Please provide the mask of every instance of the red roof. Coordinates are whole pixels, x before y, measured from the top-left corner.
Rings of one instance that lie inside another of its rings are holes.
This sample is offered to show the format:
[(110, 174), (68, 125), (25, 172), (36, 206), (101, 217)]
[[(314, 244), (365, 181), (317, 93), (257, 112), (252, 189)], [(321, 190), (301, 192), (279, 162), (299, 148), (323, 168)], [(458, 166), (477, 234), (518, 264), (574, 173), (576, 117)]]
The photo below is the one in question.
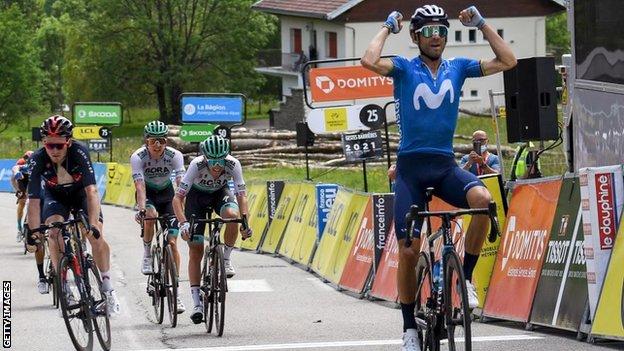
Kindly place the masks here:
[(316, 0), (299, 0), (295, 1), (289, 0), (259, 0), (251, 7), (261, 11), (277, 14), (281, 14), (306, 17), (324, 18), (331, 19), (336, 16), (330, 16), (334, 11), (343, 10), (335, 15), (341, 14), (345, 10), (361, 2), (363, 0), (326, 0), (322, 1)]

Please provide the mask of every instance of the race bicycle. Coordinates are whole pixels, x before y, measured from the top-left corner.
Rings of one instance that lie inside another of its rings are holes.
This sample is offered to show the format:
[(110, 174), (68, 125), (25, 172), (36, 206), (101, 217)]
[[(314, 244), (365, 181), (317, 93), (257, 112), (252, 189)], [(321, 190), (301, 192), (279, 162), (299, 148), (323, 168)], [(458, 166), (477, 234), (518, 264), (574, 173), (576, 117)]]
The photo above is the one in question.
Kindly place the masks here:
[[(407, 247), (411, 246), (414, 226), (416, 219), (427, 219), (427, 250), (420, 253), (416, 267), (416, 279), (417, 285), (415, 314), (418, 334), (421, 350), (439, 351), (441, 339), (448, 338), (448, 347), (450, 351), (460, 350), (471, 351), (471, 311), (469, 307), (466, 286), (466, 282), (460, 257), (455, 249), (451, 229), (451, 223), (457, 217), (465, 215), (488, 215), (490, 219), (490, 233), (488, 239), (492, 243), (500, 233), (496, 213), (496, 204), (492, 201), (487, 208), (479, 208), (451, 211), (428, 211), (428, 203), (432, 200), (433, 188), (427, 188), (426, 193), (425, 211), (420, 211), (416, 205), (412, 205), (405, 219), (408, 226), (408, 237), (405, 244)], [(434, 243), (439, 238), (443, 239), (441, 261), (435, 259)], [(439, 217), (442, 222), (441, 226), (435, 233), (431, 234), (431, 217)]]
[(204, 322), (208, 333), (212, 333), (213, 323), (218, 336), (222, 336), (224, 328), (225, 306), (226, 293), (228, 292), (223, 252), (223, 244), (221, 241), (220, 235), (223, 224), (232, 223), (240, 223), (245, 231), (248, 227), (246, 215), (239, 219), (205, 218), (196, 218), (192, 216), (190, 222), (190, 228), (195, 228), (193, 224), (200, 223), (207, 223), (209, 236), (208, 244), (205, 248), (201, 270), (202, 282), (200, 288), (204, 309)]
[(177, 302), (179, 282), (176, 265), (171, 247), (168, 242), (167, 237), (168, 227), (167, 222), (175, 221), (175, 216), (169, 215), (148, 218), (142, 217), (141, 224), (141, 237), (144, 237), (145, 221), (155, 221), (156, 225), (155, 231), (156, 243), (151, 249), (152, 261), (152, 274), (149, 274), (147, 280), (147, 293), (151, 297), (157, 324), (162, 324), (164, 317), (164, 299), (167, 298), (169, 320), (171, 327), (177, 327), (177, 317), (178, 313)]
[(63, 222), (54, 222), (31, 230), (29, 235), (39, 232), (44, 233), (48, 230), (54, 228), (59, 229), (64, 245), (64, 249), (58, 265), (58, 272), (55, 276), (59, 302), (63, 318), (71, 340), (75, 348), (80, 351), (93, 349), (93, 335), (94, 331), (103, 350), (110, 350), (111, 344), (110, 322), (106, 307), (106, 296), (103, 290), (100, 274), (94, 259), (87, 249), (85, 240), (82, 236), (80, 226), (91, 232), (97, 240), (101, 234), (89, 225), (83, 211), (78, 211), (72, 211), (73, 219)]

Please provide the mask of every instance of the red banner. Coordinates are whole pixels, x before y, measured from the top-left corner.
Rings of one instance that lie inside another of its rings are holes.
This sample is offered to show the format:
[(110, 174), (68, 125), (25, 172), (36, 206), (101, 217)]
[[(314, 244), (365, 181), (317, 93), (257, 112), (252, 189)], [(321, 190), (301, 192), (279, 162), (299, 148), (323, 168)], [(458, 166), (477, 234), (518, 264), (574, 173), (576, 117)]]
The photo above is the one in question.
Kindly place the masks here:
[(597, 203), (596, 204), (598, 211), (598, 225), (601, 249), (611, 249), (614, 243), (617, 230), (617, 221), (615, 197), (615, 188), (613, 176), (613, 173), (597, 173), (595, 176), (596, 198)]
[(382, 97), (389, 97), (393, 96), (393, 78), (382, 76), (363, 67), (358, 65), (354, 66), (322, 68), (314, 68), (310, 70), (310, 85), (312, 101), (317, 102), (351, 100)]
[(370, 272), (373, 265), (374, 253), (374, 239), (372, 209), (372, 200), (369, 200), (364, 212), (353, 247), (350, 253), (343, 271), (339, 284), (340, 287), (358, 293), (363, 291)]
[(514, 188), (507, 217), (505, 230), (502, 236), (500, 245), (483, 312), (485, 316), (524, 322), (528, 321), (548, 242), (556, 208), (562, 179), (556, 179), (535, 183), (519, 184)]
[(376, 273), (370, 295), (381, 299), (394, 302), (398, 301), (397, 279), (398, 259), (399, 261), (398, 248), (395, 232), (394, 225), (392, 225), (388, 235), (388, 239), (382, 255), (378, 269)]

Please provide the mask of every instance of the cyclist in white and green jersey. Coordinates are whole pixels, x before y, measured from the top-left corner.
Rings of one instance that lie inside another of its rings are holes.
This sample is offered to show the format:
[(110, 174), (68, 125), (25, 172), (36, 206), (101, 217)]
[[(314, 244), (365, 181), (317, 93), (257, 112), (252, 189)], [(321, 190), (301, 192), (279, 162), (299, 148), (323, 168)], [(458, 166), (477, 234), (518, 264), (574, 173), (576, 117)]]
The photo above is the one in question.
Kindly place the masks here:
[[(133, 179), (136, 189), (136, 198), (138, 211), (134, 219), (140, 223), (142, 216), (152, 218), (161, 215), (174, 215), (172, 204), (174, 193), (172, 177), (178, 186), (185, 171), (182, 153), (174, 148), (166, 146), (167, 140), (168, 126), (160, 121), (151, 121), (144, 128), (145, 145), (134, 152), (130, 158)], [(151, 244), (154, 234), (154, 221), (146, 221), (143, 240), (144, 248), (142, 267), (142, 274), (153, 274), (151, 250)], [(178, 220), (172, 219), (168, 224), (168, 242), (171, 247), (178, 272), (180, 271), (180, 257), (176, 242), (178, 233)], [(178, 313), (184, 312), (185, 308), (178, 296)]]

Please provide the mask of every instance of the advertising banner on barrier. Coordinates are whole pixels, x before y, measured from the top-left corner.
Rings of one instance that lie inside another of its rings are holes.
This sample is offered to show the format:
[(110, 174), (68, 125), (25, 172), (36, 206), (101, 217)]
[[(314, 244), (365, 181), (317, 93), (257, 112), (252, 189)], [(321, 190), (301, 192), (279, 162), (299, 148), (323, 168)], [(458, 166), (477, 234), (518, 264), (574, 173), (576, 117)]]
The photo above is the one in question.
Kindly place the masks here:
[(605, 277), (602, 291), (600, 295), (592, 325), (591, 334), (595, 336), (599, 336), (616, 339), (624, 339), (624, 239), (624, 225), (620, 224), (618, 233)]
[(331, 210), (338, 191), (338, 185), (334, 184), (316, 184), (316, 195), (317, 213), (318, 217), (317, 221), (318, 225), (317, 232), (318, 240), (320, 241), (323, 232), (328, 219), (329, 214)]
[(268, 221), (266, 199), (267, 194), (266, 187), (266, 183), (253, 183), (248, 185), (247, 190), (248, 208), (249, 212), (248, 217), (248, 223), (253, 232), (252, 236), (243, 241), (239, 235), (236, 246), (242, 249), (253, 250), (257, 250), (265, 231)]
[(359, 65), (355, 66), (311, 68), (310, 73), (310, 88), (312, 101), (317, 102), (351, 100), (381, 97), (393, 97), (393, 78), (382, 76)]
[(325, 228), (312, 262), (312, 269), (323, 277), (327, 277), (332, 267), (332, 262), (335, 258), (336, 251), (335, 249), (338, 245), (340, 240), (342, 240), (342, 236), (350, 215), (350, 205), (355, 192), (341, 187), (339, 189), (329, 215), (327, 224)]
[(538, 280), (540, 275), (543, 259), (546, 253), (548, 240), (553, 221), (562, 180), (560, 179), (546, 178), (517, 183), (512, 195), (505, 229), (503, 233), (484, 307), (483, 314), (490, 317), (524, 322), (528, 321)]
[(284, 181), (267, 181), (267, 197), (268, 211), (269, 225), (273, 219), (285, 185)]
[(383, 250), (388, 239), (389, 230), (394, 217), (394, 194), (374, 194), (372, 197), (372, 217), (374, 232), (374, 258), (373, 266), (376, 271), (382, 256)]
[(277, 253), (285, 257), (292, 258), (294, 251), (300, 244), (303, 239), (305, 232), (304, 228), (310, 220), (310, 216), (314, 213), (315, 205), (315, 185), (311, 183), (303, 183), (300, 188), (299, 193), (295, 201), (294, 208), (289, 221), (286, 227), (287, 229), (283, 236), (282, 242)]
[(11, 184), (12, 172), (12, 167), (16, 164), (17, 160), (15, 159), (0, 159), (0, 192), (15, 192)]
[(304, 221), (304, 225), (302, 231), (299, 242), (296, 244), (294, 249), (290, 258), (303, 265), (308, 266), (311, 264), (312, 256), (317, 243), (317, 219), (318, 219), (316, 206), (313, 206), (313, 210), (308, 221)]
[(339, 284), (343, 271), (355, 241), (363, 215), (370, 198), (369, 194), (361, 193), (356, 193), (352, 196), (349, 208), (345, 215), (348, 218), (341, 232), (337, 233), (337, 240), (334, 252), (331, 256), (330, 263), (326, 278), (335, 284)]
[(108, 180), (106, 188), (106, 192), (102, 203), (111, 204), (115, 204), (119, 195), (121, 191), (121, 181), (124, 173), (119, 172), (118, 163), (112, 162), (107, 163), (107, 178)]
[(391, 224), (388, 235), (388, 239), (384, 248), (381, 260), (375, 274), (372, 287), (369, 295), (381, 299), (388, 301), (395, 302), (398, 300), (397, 280), (398, 258), (398, 244), (397, 242), (393, 224)]
[(108, 177), (107, 173), (108, 169), (106, 163), (93, 163), (93, 167), (95, 172), (96, 178), (96, 183), (99, 196), (101, 202), (106, 192), (106, 186), (108, 181)]
[(373, 266), (374, 256), (374, 243), (373, 206), (373, 196), (371, 196), (364, 210), (355, 239), (355, 243), (353, 244), (343, 271), (339, 284), (340, 287), (357, 293), (361, 293), (365, 287), (366, 282)]
[(261, 245), (261, 251), (275, 254), (281, 242), (283, 235), (291, 216), (299, 191), (301, 184), (299, 183), (286, 183), (281, 194), (279, 202), (273, 219), (270, 223), (268, 230)]
[(607, 166), (609, 167), (585, 168), (579, 170), (583, 227), (588, 289), (591, 319), (593, 318), (608, 262), (615, 239), (624, 201), (622, 166)]
[(530, 316), (530, 323), (549, 326), (573, 331), (577, 331), (580, 325), (586, 305), (587, 299), (585, 260), (583, 250), (583, 238), (581, 222), (579, 178), (568, 174), (563, 180), (545, 257)]

